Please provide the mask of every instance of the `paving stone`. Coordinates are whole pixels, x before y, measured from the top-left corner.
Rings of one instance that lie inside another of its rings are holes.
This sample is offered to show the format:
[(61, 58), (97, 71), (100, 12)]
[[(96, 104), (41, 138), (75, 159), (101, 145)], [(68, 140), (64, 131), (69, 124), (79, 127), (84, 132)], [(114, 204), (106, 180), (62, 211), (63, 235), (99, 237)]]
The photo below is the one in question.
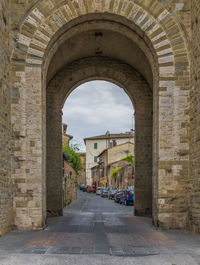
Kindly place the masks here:
[(26, 253), (27, 254), (29, 253), (32, 254), (30, 253), (35, 254), (45, 254), (47, 252), (48, 248), (41, 247), (37, 248), (39, 247), (28, 247), (30, 248), (25, 248), (20, 252), (22, 253)]
[(97, 254), (110, 254), (110, 249), (105, 247), (101, 247), (103, 248), (94, 248), (94, 253)]
[[(73, 212), (72, 205), (70, 212), (66, 209), (63, 216), (55, 220), (50, 220), (48, 230), (31, 232), (18, 232), (14, 231), (4, 237), (0, 237), (0, 253), (18, 254), (32, 254), (36, 255), (39, 253), (42, 255), (66, 255), (73, 254), (77, 256), (84, 255), (92, 256), (95, 255), (101, 255), (110, 256), (119, 258), (124, 257), (128, 257), (132, 258), (165, 255), (173, 256), (174, 255), (200, 255), (199, 251), (200, 239), (199, 235), (191, 234), (187, 232), (177, 231), (158, 231), (152, 228), (150, 219), (141, 217), (135, 217), (130, 214), (130, 209), (116, 205), (115, 213), (104, 212), (103, 204), (101, 198), (89, 197), (93, 200), (88, 200), (87, 207), (91, 210), (95, 210), (95, 199), (100, 208), (102, 204), (102, 217), (103, 222), (96, 222), (95, 214), (89, 215), (92, 221), (93, 233), (77, 233), (77, 228), (69, 233), (61, 232), (65, 230), (66, 223), (80, 220), (80, 224), (75, 225), (80, 230), (82, 225), (86, 227), (82, 222), (82, 214), (88, 219), (87, 214), (75, 211)], [(122, 224), (127, 227), (122, 233), (121, 229), (116, 240), (112, 240), (112, 246), (110, 246), (109, 235), (114, 235), (117, 233), (109, 233), (117, 230), (112, 230), (112, 226), (117, 227), (122, 227)], [(106, 210), (113, 207), (113, 202), (108, 200)], [(126, 232), (134, 225), (134, 235)], [(105, 222), (109, 223), (109, 229), (106, 230)], [(156, 246), (159, 244), (154, 244), (155, 241), (160, 242), (160, 247)], [(82, 194), (79, 196), (90, 196), (87, 194)], [(56, 225), (60, 232), (52, 232), (57, 230)], [(122, 223), (119, 226), (115, 224)], [(68, 215), (70, 220), (67, 219)], [(124, 236), (126, 240), (123, 240)], [(88, 240), (89, 238), (93, 241)]]
[(124, 256), (133, 256), (135, 253), (133, 249), (132, 248), (126, 249), (123, 248)]
[(122, 248), (111, 248), (111, 255), (120, 256), (124, 256), (124, 253)]
[(45, 253), (46, 254), (69, 254), (71, 250), (71, 247), (58, 247), (60, 248), (53, 247), (49, 247)]
[(94, 249), (92, 248), (83, 248), (82, 250), (82, 254), (94, 254)]
[(78, 247), (73, 247), (71, 248), (70, 249), (70, 254), (81, 254), (82, 253), (82, 249)]

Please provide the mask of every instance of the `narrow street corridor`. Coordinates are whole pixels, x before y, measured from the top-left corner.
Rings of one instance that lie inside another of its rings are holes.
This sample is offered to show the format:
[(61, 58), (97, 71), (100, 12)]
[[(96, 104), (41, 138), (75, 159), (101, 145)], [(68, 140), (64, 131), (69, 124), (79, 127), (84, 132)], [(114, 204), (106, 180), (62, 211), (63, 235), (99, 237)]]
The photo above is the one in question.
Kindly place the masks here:
[(9, 264), (32, 264), (34, 259), (34, 264), (73, 264), (122, 264), (151, 264), (155, 265), (160, 264), (174, 264), (179, 265), (200, 264), (200, 236), (186, 232), (176, 231), (161, 231), (155, 229), (151, 224), (151, 218), (133, 217), (133, 206), (126, 206), (96, 195), (78, 191), (78, 199), (65, 209), (63, 217), (54, 217), (48, 219), (47, 225), (45, 231), (29, 231), (25, 232), (19, 231), (13, 231), (6, 235), (0, 238), (0, 265)]

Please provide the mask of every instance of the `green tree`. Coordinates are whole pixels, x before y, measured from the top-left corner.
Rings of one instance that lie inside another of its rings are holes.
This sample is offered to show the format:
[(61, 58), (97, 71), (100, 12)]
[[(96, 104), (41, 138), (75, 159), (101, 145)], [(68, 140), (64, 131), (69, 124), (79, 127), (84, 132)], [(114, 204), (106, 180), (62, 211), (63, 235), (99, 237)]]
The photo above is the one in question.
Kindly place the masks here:
[(118, 171), (119, 172), (121, 168), (119, 167), (115, 168), (112, 172), (112, 177), (116, 179), (118, 175)]
[(131, 163), (132, 166), (134, 166), (134, 162), (133, 155), (131, 154), (121, 159), (121, 161), (126, 161), (130, 163)]
[(77, 146), (68, 146), (64, 145), (63, 148), (63, 152), (65, 159), (72, 167), (75, 171), (77, 175), (79, 174), (82, 169), (82, 164), (81, 159), (79, 154), (75, 152), (79, 150)]

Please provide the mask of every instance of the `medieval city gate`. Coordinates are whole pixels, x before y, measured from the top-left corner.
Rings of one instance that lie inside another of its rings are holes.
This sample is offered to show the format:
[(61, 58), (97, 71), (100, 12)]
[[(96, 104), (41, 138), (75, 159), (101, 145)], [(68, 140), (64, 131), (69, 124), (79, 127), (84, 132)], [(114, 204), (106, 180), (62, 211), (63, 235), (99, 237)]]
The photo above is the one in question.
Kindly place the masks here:
[(132, 100), (136, 110), (136, 173), (135, 194), (136, 198), (135, 211), (137, 215), (152, 215), (154, 224), (169, 228), (186, 228), (188, 202), (186, 197), (189, 173), (189, 141), (188, 137), (189, 109), (189, 62), (187, 48), (187, 38), (181, 22), (164, 1), (138, 1), (100, 0), (93, 1), (39, 0), (22, 19), (15, 49), (12, 55), (12, 62), (10, 70), (11, 85), (16, 89), (11, 108), (11, 116), (14, 148), (13, 152), (14, 160), (18, 163), (12, 163), (12, 178), (16, 180), (14, 196), (14, 223), (16, 227), (23, 229), (39, 229), (43, 227), (47, 210), (57, 215), (62, 208), (61, 155), (61, 131), (62, 107), (65, 100), (72, 90), (85, 81), (100, 79), (111, 81), (123, 87)]

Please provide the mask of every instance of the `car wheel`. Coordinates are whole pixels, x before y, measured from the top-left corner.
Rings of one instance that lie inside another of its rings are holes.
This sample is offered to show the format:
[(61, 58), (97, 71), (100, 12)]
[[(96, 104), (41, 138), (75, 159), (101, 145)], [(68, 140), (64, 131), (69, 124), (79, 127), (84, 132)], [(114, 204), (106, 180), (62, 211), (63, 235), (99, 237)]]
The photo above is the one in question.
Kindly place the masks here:
[(128, 203), (125, 199), (125, 205), (128, 205)]

